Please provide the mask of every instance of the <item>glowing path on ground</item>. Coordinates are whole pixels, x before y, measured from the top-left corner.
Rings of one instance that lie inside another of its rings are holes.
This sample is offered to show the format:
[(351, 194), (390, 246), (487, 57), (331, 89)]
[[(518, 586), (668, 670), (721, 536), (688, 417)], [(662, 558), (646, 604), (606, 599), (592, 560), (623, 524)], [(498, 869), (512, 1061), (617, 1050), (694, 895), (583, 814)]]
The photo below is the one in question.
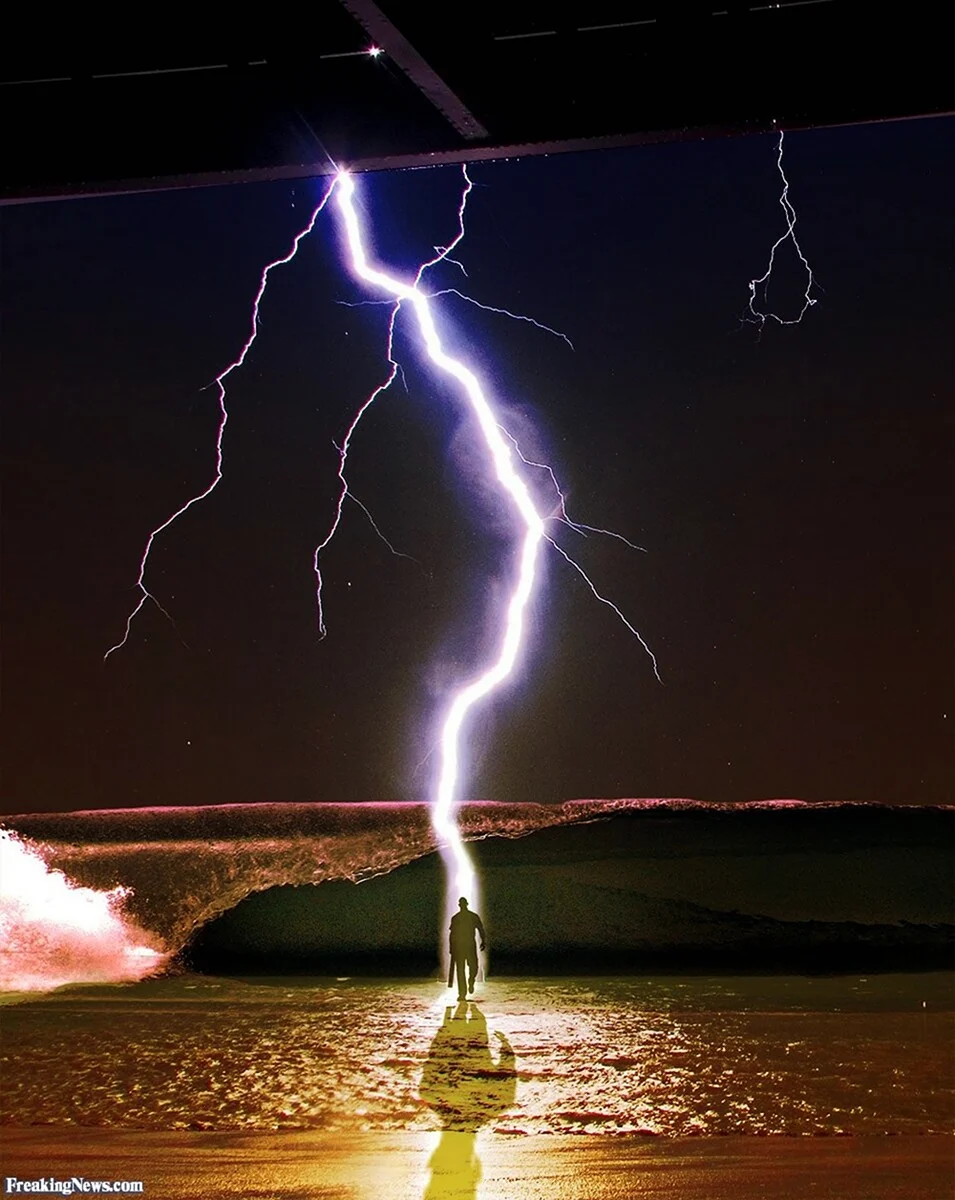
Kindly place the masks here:
[[(401, 369), (394, 353), (395, 324), (403, 304), (411, 305), (425, 349), (434, 365), (458, 383), (481, 432), (494, 475), (512, 503), (522, 527), (517, 570), (503, 619), (496, 659), (457, 690), (444, 717), (440, 737), (440, 771), (431, 810), (432, 824), (448, 869), (448, 907), (453, 908), (461, 894), (477, 905), (477, 880), (454, 816), (462, 770), (461, 739), (470, 712), (512, 674), (522, 646), (526, 611), (534, 591), (541, 545), (546, 540), (582, 577), (596, 599), (609, 607), (646, 650), (658, 680), (657, 661), (646, 642), (617, 606), (599, 593), (585, 572), (546, 531), (546, 521), (555, 519), (585, 536), (590, 532), (615, 537), (635, 549), (640, 549), (619, 534), (572, 521), (567, 514), (565, 498), (550, 466), (525, 459), (515, 439), (501, 424), (477, 376), (465, 364), (445, 352), (434, 320), (431, 299), (451, 293), (470, 299), (452, 288), (430, 294), (421, 288), (425, 272), (445, 260), (464, 238), (464, 212), (472, 184), (465, 168), (455, 237), (420, 266), (411, 282), (403, 281), (370, 263), (356, 206), (354, 180), (346, 171), (339, 172), (305, 226), (294, 238), (287, 254), (264, 267), (252, 306), (251, 330), (237, 357), (215, 378), (220, 413), (215, 446), (215, 471), (211, 482), (152, 531), (145, 545), (136, 584), (140, 597), (128, 617), (123, 638), (106, 652), (106, 658), (126, 644), (134, 620), (149, 599), (170, 616), (145, 585), (146, 568), (156, 538), (215, 489), (223, 476), (223, 439), (228, 417), (225, 380), (244, 363), (258, 334), (260, 306), (272, 268), (290, 262), (333, 195), (344, 226), (350, 270), (368, 285), (387, 295), (392, 306), (386, 342), (387, 375), (358, 406), (339, 447), (338, 477), (340, 488), (329, 530), (314, 551), (318, 634), (325, 636), (320, 557), (339, 529), (346, 497), (351, 499), (364, 511), (375, 531), (392, 550), (365, 506), (350, 491), (345, 471), (352, 439), (362, 418), (378, 397), (392, 386)], [(545, 471), (557, 496), (557, 507), (542, 515), (517, 464)], [(501, 309), (489, 308), (493, 312), (530, 323), (567, 341), (566, 336), (529, 318)]]

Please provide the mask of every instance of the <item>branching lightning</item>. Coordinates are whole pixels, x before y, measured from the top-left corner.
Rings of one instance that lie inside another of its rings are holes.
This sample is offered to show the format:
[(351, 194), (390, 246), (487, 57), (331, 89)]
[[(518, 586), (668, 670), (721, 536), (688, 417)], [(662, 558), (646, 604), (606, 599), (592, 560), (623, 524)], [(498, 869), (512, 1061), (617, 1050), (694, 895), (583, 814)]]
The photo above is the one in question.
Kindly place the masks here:
[[(333, 539), (341, 523), (345, 498), (351, 496), (346, 474), (347, 460), (353, 436), (364, 415), (378, 398), (390, 388), (402, 370), (394, 354), (395, 325), (403, 303), (409, 296), (385, 286), (392, 298), (382, 302), (392, 304), (387, 328), (386, 345), (387, 373), (384, 380), (366, 397), (350, 422), (340, 446), (337, 476), (340, 486), (333, 517), (327, 533), (316, 547), (313, 559), (313, 568), (316, 584), (317, 623), (320, 636), (324, 637), (327, 633), (322, 595), (323, 581), (320, 566), (321, 555)], [(463, 174), (465, 184), (460, 201), (457, 216), (457, 230), (455, 236), (447, 246), (435, 248), (434, 256), (419, 267), (411, 287), (401, 285), (405, 292), (418, 294), (417, 290), (426, 271), (440, 262), (445, 261), (464, 237), (464, 214), (468, 197), (473, 186), (465, 167)], [(352, 189), (349, 193), (349, 203), (355, 186), (349, 175), (343, 172), (337, 176), (333, 187), (346, 184)], [(353, 205), (349, 204), (357, 237), (358, 221)], [(346, 221), (350, 251), (354, 254), (351, 232)], [(353, 261), (353, 269), (358, 270)]]
[[(538, 321), (531, 317), (503, 308), (492, 306), (481, 302), (456, 288), (447, 287), (428, 294), (433, 298), (453, 295), (480, 309), (493, 314), (505, 316), (513, 320), (525, 322), (564, 341), (573, 350), (573, 343), (566, 334)], [(366, 300), (356, 302), (338, 301), (342, 306), (354, 308), (373, 306), (393, 306), (394, 301), (373, 301)], [(458, 260), (445, 258), (431, 261), (425, 265), (429, 267), (435, 265), (437, 261), (449, 262), (465, 270)]]
[[(370, 262), (355, 199), (355, 181), (345, 170), (338, 173), (286, 254), (265, 266), (252, 304), (250, 332), (237, 357), (215, 379), (220, 414), (215, 441), (215, 471), (211, 482), (149, 533), (136, 582), (140, 598), (127, 619), (124, 637), (107, 651), (106, 658), (126, 644), (134, 620), (149, 600), (166, 612), (144, 582), (154, 541), (188, 510), (211, 494), (223, 476), (223, 439), (229, 415), (226, 400), (226, 379), (244, 363), (258, 334), (260, 306), (273, 268), (290, 262), (333, 195), (343, 225), (349, 270), (386, 299), (363, 302), (391, 304), (385, 346), (385, 377), (359, 404), (337, 449), (338, 493), (328, 531), (315, 548), (313, 559), (318, 633), (325, 636), (320, 559), (341, 525), (347, 498), (360, 508), (389, 549), (399, 554), (379, 529), (370, 511), (350, 490), (346, 469), (354, 435), (365, 414), (402, 373), (395, 351), (396, 322), (405, 305), (411, 310), (422, 342), (433, 365), (456, 382), (483, 438), (491, 471), (509, 500), (520, 527), (515, 575), (501, 621), (495, 659), (455, 691), (441, 723), (439, 772), (431, 809), (433, 827), (449, 867), (449, 898), (466, 895), (473, 904), (477, 901), (475, 873), (455, 821), (462, 770), (462, 736), (471, 712), (512, 674), (523, 646), (527, 609), (534, 593), (542, 544), (549, 543), (583, 579), (596, 599), (610, 608), (646, 651), (659, 681), (658, 662), (643, 637), (614, 603), (600, 594), (582, 567), (547, 533), (547, 521), (558, 521), (583, 536), (594, 533), (617, 538), (633, 549), (642, 549), (619, 534), (570, 520), (564, 495), (552, 467), (525, 458), (515, 438), (502, 426), (480, 379), (466, 364), (446, 352), (435, 322), (434, 301), (450, 293), (477, 304), (455, 288), (429, 293), (423, 285), (426, 273), (442, 261), (452, 263), (466, 275), (465, 267), (451, 255), (465, 237), (465, 209), (473, 185), (465, 167), (455, 235), (447, 246), (436, 247), (434, 256), (421, 264), (411, 281), (402, 280)], [(556, 496), (546, 511), (539, 508), (521, 468), (544, 471)], [(567, 336), (526, 316), (480, 304), (486, 310), (529, 323), (570, 343)]]
[(541, 470), (549, 477), (557, 497), (556, 505), (552, 517), (585, 537), (590, 533), (600, 534), (620, 541), (633, 550), (645, 553), (645, 548), (634, 543), (624, 536), (615, 531), (592, 526), (572, 520), (567, 512), (565, 495), (552, 468), (546, 463), (536, 462), (525, 457), (521, 451), (516, 439), (502, 426), (500, 426), (502, 434), (509, 439), (524, 465)]
[[(571, 556), (551, 538), (547, 536), (547, 540), (564, 560), (583, 578), (594, 598), (611, 609), (630, 632), (639, 642), (651, 660), (654, 674), (658, 682), (662, 682), (658, 667), (658, 663), (655, 655), (643, 637), (626, 617), (617, 605), (599, 592), (587, 574)], [(608, 532), (601, 529), (594, 532)]]
[(570, 348), (574, 349), (573, 343), (567, 335), (526, 315), (515, 313), (507, 309), (496, 307), (482, 303), (455, 288), (446, 288), (432, 294), (436, 296), (453, 295), (485, 311), (498, 315), (502, 315), (514, 320), (527, 322), (542, 331), (549, 333), (565, 342)]
[(312, 230), (318, 217), (331, 197), (332, 185), (315, 208), (307, 224), (294, 238), (287, 254), (269, 263), (262, 271), (258, 288), (252, 303), (250, 332), (237, 357), (214, 378), (213, 385), (216, 389), (219, 415), (215, 441), (215, 465), (213, 477), (205, 488), (190, 498), (149, 533), (141, 558), (138, 575), (134, 586), (139, 594), (138, 601), (127, 617), (123, 638), (105, 652), (104, 661), (125, 645), (129, 638), (133, 621), (149, 600), (172, 622), (170, 614), (146, 586), (145, 578), (149, 560), (156, 539), (191, 508), (208, 497), (217, 487), (223, 476), (223, 441), (229, 415), (226, 399), (226, 378), (243, 365), (256, 339), (259, 328), (259, 311), (272, 269), (291, 261), (297, 253), (300, 243)]
[[(791, 325), (800, 323), (807, 310), (817, 302), (811, 293), (815, 283), (812, 270), (796, 237), (795, 228), (797, 219), (795, 210), (789, 198), (789, 182), (784, 170), (783, 161), (784, 132), (780, 129), (777, 151), (777, 167), (782, 183), (782, 189), (779, 199), (786, 223), (786, 230), (774, 243), (771, 249), (767, 268), (762, 276), (750, 280), (748, 309), (744, 317), (745, 322), (758, 325), (761, 331), (767, 320), (771, 319), (782, 325)], [(789, 240), (806, 273), (807, 281), (798, 315), (791, 318), (783, 318), (771, 310), (763, 311), (757, 307), (758, 303), (765, 304), (768, 287), (775, 263), (776, 252)]]

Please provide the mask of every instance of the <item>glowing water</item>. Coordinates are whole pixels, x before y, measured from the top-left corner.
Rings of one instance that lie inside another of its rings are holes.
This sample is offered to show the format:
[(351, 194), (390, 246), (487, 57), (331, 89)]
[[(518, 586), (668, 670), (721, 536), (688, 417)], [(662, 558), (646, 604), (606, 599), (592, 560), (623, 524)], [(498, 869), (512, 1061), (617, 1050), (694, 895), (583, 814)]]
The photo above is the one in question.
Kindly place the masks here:
[(123, 904), (130, 890), (119, 885), (106, 892), (76, 885), (60, 871), (50, 870), (39, 853), (5, 830), (0, 830), (0, 991), (46, 991), (73, 982), (135, 982), (158, 970), (168, 957), (148, 943), (147, 936), (123, 915)]

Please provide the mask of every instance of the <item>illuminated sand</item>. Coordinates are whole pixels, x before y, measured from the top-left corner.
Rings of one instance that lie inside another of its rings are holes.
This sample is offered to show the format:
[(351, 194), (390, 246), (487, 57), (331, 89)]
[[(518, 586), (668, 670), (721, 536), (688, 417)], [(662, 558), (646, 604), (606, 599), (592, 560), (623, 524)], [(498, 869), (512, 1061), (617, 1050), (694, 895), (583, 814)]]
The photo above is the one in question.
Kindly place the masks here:
[(955, 1159), (955, 1142), (949, 1137), (844, 1138), (823, 1140), (798, 1138), (632, 1139), (533, 1136), (522, 1139), (478, 1135), (475, 1143), (447, 1144), (439, 1156), (439, 1134), (329, 1134), (249, 1135), (117, 1132), (94, 1129), (49, 1130), (8, 1128), (0, 1131), (5, 1173), (35, 1178), (42, 1174), (144, 1180), (148, 1197), (176, 1199), (243, 1200), (460, 1200), (628, 1200), (632, 1197), (656, 1197), (671, 1200), (801, 1200), (814, 1195), (875, 1200), (936, 1200), (949, 1194)]
[(949, 1054), (953, 1031), (952, 976), (939, 974), (838, 978), (696, 976), (622, 979), (492, 979), (478, 988), (478, 1004), (449, 1007), (453, 994), (436, 981), (273, 979), (228, 980), (187, 975), (126, 986), (74, 988), (4, 1010), (1, 1123), (247, 1132), (313, 1130), (342, 1133), (466, 1129), (504, 1135), (603, 1134), (662, 1136), (932, 1134), (950, 1131), (955, 1113)]
[(950, 974), (830, 979), (787, 977), (492, 980), (478, 988), (479, 1003), (458, 1006), (436, 981), (172, 978), (116, 987), (73, 988), (5, 1009), (2, 1110), (5, 1174), (144, 1179), (148, 1195), (228, 1197), (477, 1197), (788, 1196), (938, 1197), (953, 1160), (949, 1133), (955, 1109), (949, 1060), (953, 1024)]

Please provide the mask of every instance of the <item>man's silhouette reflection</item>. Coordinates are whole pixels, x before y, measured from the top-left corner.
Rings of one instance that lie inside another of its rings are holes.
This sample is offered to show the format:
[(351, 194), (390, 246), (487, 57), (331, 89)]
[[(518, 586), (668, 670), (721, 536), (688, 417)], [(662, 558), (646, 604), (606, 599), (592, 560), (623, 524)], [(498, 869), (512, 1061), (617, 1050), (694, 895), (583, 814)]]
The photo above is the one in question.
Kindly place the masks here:
[(478, 915), (469, 910), (467, 898), (461, 897), (459, 901), (459, 911), (451, 918), (449, 934), (449, 947), (451, 961), (448, 984), (449, 988), (453, 987), (455, 974), (457, 978), (458, 999), (464, 1001), (467, 994), (473, 994), (478, 965), (478, 952), (476, 942), (476, 935), (480, 935), (482, 952), (486, 947), (486, 936), (483, 923)]
[(486, 1019), (475, 1004), (462, 1002), (454, 1009), (446, 1007), (443, 1023), (434, 1037), (422, 1075), (420, 1095), (441, 1120), (442, 1128), (441, 1139), (429, 1162), (431, 1176), (423, 1200), (474, 1200), (481, 1175), (480, 1162), (476, 1154), (475, 1141), (478, 1129), (513, 1105), (516, 1093), (515, 1055), (506, 1037), (498, 1032), (499, 1051), (496, 1063), (491, 1054)]

